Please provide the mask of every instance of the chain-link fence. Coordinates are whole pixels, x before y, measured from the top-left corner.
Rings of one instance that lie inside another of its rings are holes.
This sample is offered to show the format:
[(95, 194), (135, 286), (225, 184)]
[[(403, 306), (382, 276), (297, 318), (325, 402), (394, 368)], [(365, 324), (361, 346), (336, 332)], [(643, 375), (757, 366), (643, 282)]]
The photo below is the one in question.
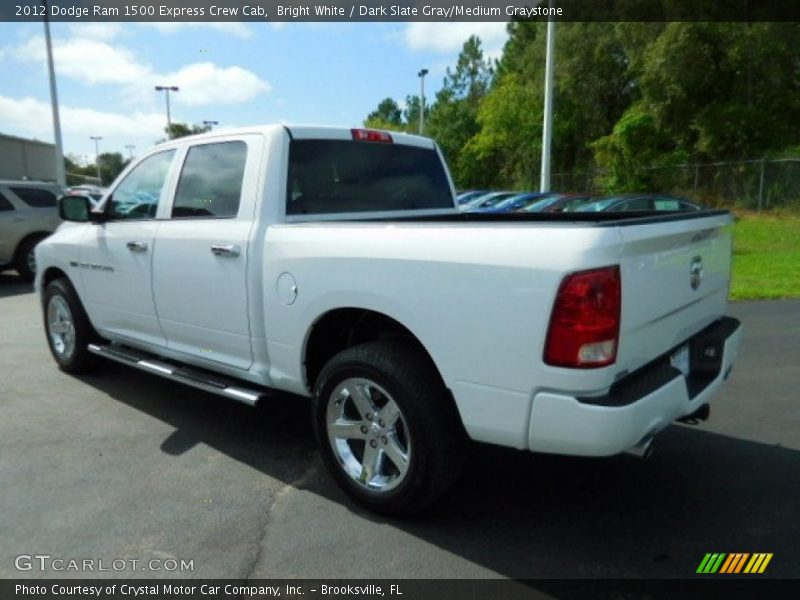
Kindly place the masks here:
[[(648, 189), (638, 190), (644, 192), (666, 193), (683, 196), (707, 206), (756, 210), (768, 210), (782, 208), (800, 209), (800, 157), (794, 158), (764, 159), (690, 164), (648, 168)], [(603, 172), (598, 169), (587, 169), (566, 173), (556, 173), (551, 176), (552, 190), (561, 191), (603, 193), (601, 187)]]

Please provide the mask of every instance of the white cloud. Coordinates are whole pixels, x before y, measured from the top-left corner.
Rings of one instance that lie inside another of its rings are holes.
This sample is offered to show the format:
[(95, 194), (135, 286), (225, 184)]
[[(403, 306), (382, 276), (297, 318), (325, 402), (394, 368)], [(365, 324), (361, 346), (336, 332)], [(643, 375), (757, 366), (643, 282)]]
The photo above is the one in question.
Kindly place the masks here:
[(153, 28), (164, 34), (174, 34), (182, 29), (191, 28), (206, 28), (225, 33), (244, 39), (250, 38), (253, 34), (252, 29), (242, 22), (148, 22), (146, 23), (140, 23), (141, 26)]
[[(150, 72), (150, 67), (139, 62), (132, 53), (122, 47), (115, 47), (105, 42), (97, 41), (81, 37), (76, 37), (66, 40), (55, 40), (53, 52), (58, 73), (91, 85), (112, 83), (123, 84), (143, 78)], [(37, 62), (43, 64), (46, 59), (45, 45), (42, 36), (35, 36), (18, 48), (14, 53), (18, 59), (24, 62)]]
[[(222, 67), (210, 62), (192, 63), (170, 73), (159, 72), (150, 65), (140, 61), (132, 52), (123, 47), (104, 42), (76, 36), (66, 39), (55, 39), (54, 44), (54, 56), (58, 76), (65, 76), (89, 85), (101, 85), (116, 84), (122, 86), (123, 97), (129, 105), (151, 105), (156, 99), (151, 88), (155, 85), (178, 85), (181, 92), (174, 97), (177, 104), (196, 106), (215, 104), (233, 104), (245, 102), (271, 90), (271, 85), (251, 71), (237, 66)], [(23, 62), (44, 64), (46, 57), (43, 36), (35, 36), (19, 47), (8, 52)]]
[(176, 103), (196, 106), (216, 104), (234, 104), (246, 102), (263, 93), (270, 91), (270, 84), (249, 71), (237, 66), (224, 68), (217, 66), (210, 62), (190, 64), (173, 73), (159, 76), (165, 81), (180, 88), (180, 92), (174, 96)]
[[(122, 114), (60, 105), (60, 118), (64, 137), (82, 141), (78, 144), (74, 143), (69, 146), (89, 146), (88, 137), (102, 132), (105, 147), (122, 148), (125, 143), (137, 142), (143, 148), (150, 146), (157, 139), (163, 137), (164, 117), (162, 112)], [(17, 135), (52, 141), (53, 136), (51, 107), (49, 103), (31, 97), (15, 98), (0, 96), (0, 130)]]
[(465, 41), (472, 35), (477, 35), (481, 41), (485, 57), (492, 58), (498, 57), (507, 38), (506, 23), (502, 22), (415, 22), (407, 24), (402, 33), (402, 38), (405, 44), (414, 51), (426, 50), (444, 53), (451, 53), (460, 51)]

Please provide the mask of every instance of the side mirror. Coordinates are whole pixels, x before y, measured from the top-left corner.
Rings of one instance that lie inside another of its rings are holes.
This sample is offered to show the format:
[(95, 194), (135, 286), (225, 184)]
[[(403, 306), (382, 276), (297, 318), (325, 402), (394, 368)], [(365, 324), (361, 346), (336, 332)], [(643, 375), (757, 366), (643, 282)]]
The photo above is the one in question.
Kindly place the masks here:
[(72, 195), (66, 195), (59, 198), (58, 206), (60, 218), (65, 221), (78, 222), (86, 222), (90, 221), (91, 202), (88, 196)]

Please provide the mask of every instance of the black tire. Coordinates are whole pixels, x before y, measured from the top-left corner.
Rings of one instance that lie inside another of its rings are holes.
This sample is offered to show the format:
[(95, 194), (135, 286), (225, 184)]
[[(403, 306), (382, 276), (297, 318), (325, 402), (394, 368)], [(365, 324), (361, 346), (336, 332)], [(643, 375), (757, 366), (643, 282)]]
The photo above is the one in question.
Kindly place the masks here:
[(24, 240), (18, 247), (15, 254), (14, 267), (17, 271), (23, 280), (30, 282), (34, 280), (35, 276), (35, 270), (29, 265), (29, 257), (36, 247), (47, 236), (41, 235), (30, 237)]
[[(384, 342), (370, 342), (347, 349), (337, 354), (325, 365), (317, 381), (313, 406), (313, 420), (315, 433), (324, 462), (341, 488), (358, 503), (375, 512), (398, 516), (414, 514), (427, 507), (444, 494), (458, 478), (463, 467), (467, 438), (456, 409), (436, 370), (427, 357), (412, 347), (404, 344)], [(328, 436), (328, 407), (338, 386), (354, 378), (369, 380), (387, 391), (401, 411), (409, 442), (409, 458), (403, 479), (396, 487), (387, 491), (373, 491), (353, 479), (342, 465)]]
[[(99, 337), (92, 326), (76, 292), (70, 282), (62, 277), (51, 282), (46, 286), (43, 296), (43, 312), (45, 332), (50, 350), (53, 357), (61, 370), (74, 374), (87, 372), (97, 367), (101, 361), (100, 357), (89, 352), (88, 345), (93, 342), (98, 341)], [(71, 351), (59, 351), (56, 343), (52, 334), (48, 313), (51, 307), (51, 303), (60, 303), (56, 298), (62, 299), (70, 314), (74, 340)]]

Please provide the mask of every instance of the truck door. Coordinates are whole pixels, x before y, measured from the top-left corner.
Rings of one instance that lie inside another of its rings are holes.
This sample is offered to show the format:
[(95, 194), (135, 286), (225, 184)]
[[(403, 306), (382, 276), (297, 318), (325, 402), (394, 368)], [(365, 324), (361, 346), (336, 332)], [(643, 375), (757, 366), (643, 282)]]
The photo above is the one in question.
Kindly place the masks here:
[(253, 226), (257, 184), (260, 136), (239, 136), (222, 141), (199, 143), (189, 146), (183, 161), (171, 210), (161, 222), (156, 241), (154, 257), (153, 288), (159, 320), (169, 348), (201, 359), (247, 370), (253, 362), (250, 333), (247, 271), (250, 230)]
[(152, 261), (154, 241), (158, 222), (155, 218), (158, 207), (168, 195), (168, 184), (176, 151), (171, 149), (148, 156), (135, 166), (119, 183), (111, 193), (105, 207), (106, 220), (91, 227), (81, 247), (79, 264), (72, 266), (79, 269), (85, 292), (86, 307), (96, 327), (123, 337), (160, 346), (165, 345), (166, 341), (157, 320), (152, 292)]

